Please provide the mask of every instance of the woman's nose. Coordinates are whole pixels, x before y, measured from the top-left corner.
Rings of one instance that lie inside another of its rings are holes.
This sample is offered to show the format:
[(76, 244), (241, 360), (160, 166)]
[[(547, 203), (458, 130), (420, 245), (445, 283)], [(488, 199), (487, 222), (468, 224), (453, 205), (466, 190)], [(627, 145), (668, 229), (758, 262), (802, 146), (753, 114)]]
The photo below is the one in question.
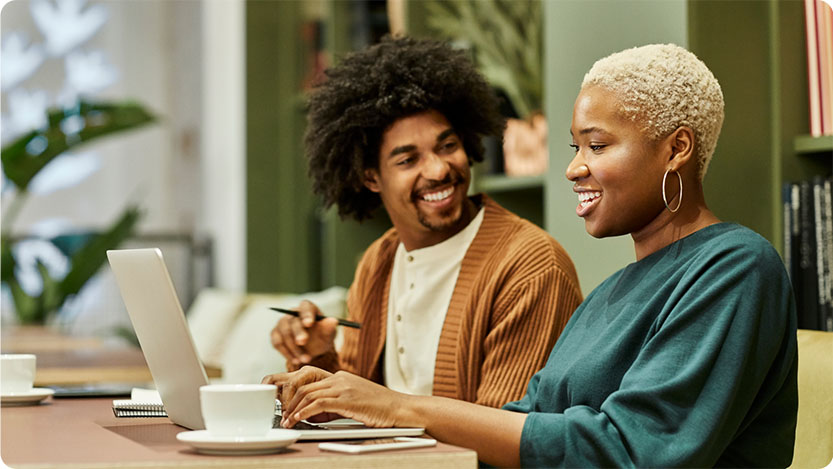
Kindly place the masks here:
[(580, 152), (578, 152), (572, 160), (568, 166), (565, 173), (566, 178), (571, 181), (574, 181), (581, 178), (589, 176), (589, 169), (584, 162)]

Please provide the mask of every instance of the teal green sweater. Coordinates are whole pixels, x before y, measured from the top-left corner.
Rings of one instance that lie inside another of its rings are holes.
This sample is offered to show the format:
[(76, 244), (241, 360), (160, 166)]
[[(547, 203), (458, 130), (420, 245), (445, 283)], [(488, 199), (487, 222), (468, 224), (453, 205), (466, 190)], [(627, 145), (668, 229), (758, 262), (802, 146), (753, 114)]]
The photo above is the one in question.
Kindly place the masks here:
[(547, 365), (531, 378), (525, 398), (503, 408), (528, 414), (521, 437), (522, 466), (552, 467), (625, 466), (647, 467), (712, 466), (788, 466), (792, 459), (797, 409), (797, 368), (796, 313), (791, 287), (781, 260), (770, 244), (754, 232), (736, 224), (722, 223), (707, 227), (615, 273), (593, 291), (577, 309), (550, 354)]

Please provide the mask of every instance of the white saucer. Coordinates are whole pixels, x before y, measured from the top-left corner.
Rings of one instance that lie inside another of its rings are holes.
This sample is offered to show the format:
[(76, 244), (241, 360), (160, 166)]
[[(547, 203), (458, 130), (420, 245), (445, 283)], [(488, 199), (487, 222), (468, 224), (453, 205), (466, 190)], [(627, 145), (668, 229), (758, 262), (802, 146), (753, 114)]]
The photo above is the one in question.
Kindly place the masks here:
[(206, 430), (190, 431), (182, 432), (176, 435), (177, 440), (193, 446), (197, 451), (208, 454), (231, 455), (245, 455), (271, 453), (294, 443), (301, 435), (300, 431), (285, 429), (270, 429), (265, 436), (251, 437), (213, 436)]
[(0, 400), (3, 406), (15, 406), (37, 404), (45, 398), (54, 394), (54, 390), (49, 388), (33, 388), (28, 392), (9, 393), (0, 395)]

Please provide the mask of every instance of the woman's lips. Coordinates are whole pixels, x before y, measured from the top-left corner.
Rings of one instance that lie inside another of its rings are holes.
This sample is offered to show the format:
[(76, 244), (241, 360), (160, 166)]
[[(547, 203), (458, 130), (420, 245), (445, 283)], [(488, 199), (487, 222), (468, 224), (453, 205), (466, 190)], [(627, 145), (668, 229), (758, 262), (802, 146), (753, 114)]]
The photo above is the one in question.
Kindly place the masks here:
[(598, 204), (601, 199), (602, 195), (600, 191), (578, 191), (579, 203), (576, 209), (576, 214), (580, 217), (584, 217)]

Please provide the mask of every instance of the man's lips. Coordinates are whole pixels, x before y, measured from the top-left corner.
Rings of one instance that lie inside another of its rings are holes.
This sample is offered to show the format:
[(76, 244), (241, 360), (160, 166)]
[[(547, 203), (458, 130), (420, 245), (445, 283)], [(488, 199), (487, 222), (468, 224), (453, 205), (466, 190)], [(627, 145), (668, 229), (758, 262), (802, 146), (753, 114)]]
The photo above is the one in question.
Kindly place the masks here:
[(463, 182), (462, 178), (454, 177), (441, 182), (432, 184), (414, 191), (414, 200), (420, 202), (429, 202), (434, 203), (442, 201), (454, 195), (459, 185)]
[(432, 202), (438, 202), (443, 200), (449, 197), (453, 194), (455, 190), (455, 186), (451, 186), (442, 190), (431, 192), (424, 193), (419, 196), (419, 198), (425, 201)]

